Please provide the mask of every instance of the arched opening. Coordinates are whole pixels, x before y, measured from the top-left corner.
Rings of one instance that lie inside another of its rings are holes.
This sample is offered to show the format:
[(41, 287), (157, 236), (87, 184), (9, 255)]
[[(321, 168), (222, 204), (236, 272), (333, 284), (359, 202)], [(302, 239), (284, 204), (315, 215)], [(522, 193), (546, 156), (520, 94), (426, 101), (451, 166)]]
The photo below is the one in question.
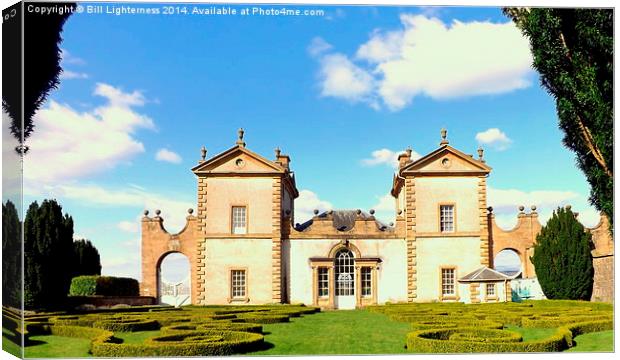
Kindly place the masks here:
[(338, 309), (354, 309), (356, 304), (355, 297), (355, 273), (354, 258), (353, 254), (350, 250), (345, 248), (340, 250), (336, 253), (334, 261), (335, 273), (335, 304)]
[(513, 276), (523, 271), (523, 267), (522, 260), (520, 255), (517, 251), (513, 249), (508, 248), (500, 251), (496, 256), (494, 260), (494, 266), (496, 270), (505, 274), (509, 276)]
[(158, 292), (159, 296), (158, 301), (161, 304), (173, 305), (177, 307), (191, 304), (191, 287), (190, 264), (188, 257), (181, 253), (177, 252), (172, 252), (163, 256), (160, 260), (157, 271)]

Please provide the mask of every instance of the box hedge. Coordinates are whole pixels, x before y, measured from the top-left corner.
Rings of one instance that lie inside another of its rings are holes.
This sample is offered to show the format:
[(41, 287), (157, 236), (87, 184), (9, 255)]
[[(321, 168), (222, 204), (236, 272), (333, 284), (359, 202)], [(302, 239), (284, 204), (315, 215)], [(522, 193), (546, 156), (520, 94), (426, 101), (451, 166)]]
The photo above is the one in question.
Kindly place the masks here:
[(130, 278), (91, 275), (87, 276), (79, 276), (72, 279), (69, 296), (93, 296), (97, 295), (106, 296), (139, 296), (139, 284), (137, 280)]

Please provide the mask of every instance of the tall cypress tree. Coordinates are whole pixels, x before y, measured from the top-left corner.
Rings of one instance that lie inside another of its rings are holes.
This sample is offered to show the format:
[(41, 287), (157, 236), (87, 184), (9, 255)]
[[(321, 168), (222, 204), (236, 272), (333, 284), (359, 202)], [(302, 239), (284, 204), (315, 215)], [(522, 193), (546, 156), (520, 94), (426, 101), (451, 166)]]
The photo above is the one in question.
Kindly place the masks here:
[(89, 240), (81, 239), (82, 240), (77, 240), (73, 243), (74, 267), (73, 276), (88, 275), (100, 275), (101, 271), (100, 256), (98, 251)]
[(61, 206), (54, 200), (44, 200), (40, 206), (35, 202), (31, 204), (27, 212), (24, 225), (25, 291), (25, 307), (30, 308), (51, 308), (61, 305), (67, 296), (73, 270), (73, 219), (68, 215), (63, 215)]
[(613, 227), (613, 96), (614, 9), (522, 8), (505, 8), (504, 11), (530, 40), (533, 58), (533, 66), (541, 74), (541, 83), (555, 99), (560, 128), (565, 132), (563, 143), (576, 154), (577, 164), (583, 172), (591, 187), (590, 202), (600, 211), (606, 213)]
[(16, 207), (9, 199), (4, 205), (3, 203), (2, 218), (2, 288), (3, 286), (2, 299), (3, 305), (10, 306), (18, 308), (21, 307), (21, 290), (22, 286), (21, 273), (21, 262), (22, 258), (21, 239), (21, 224)]
[(549, 299), (590, 300), (593, 286), (593, 277), (594, 273), (590, 246), (591, 240), (591, 234), (585, 231), (584, 227), (576, 218), (574, 213), (568, 208), (559, 208), (554, 212), (552, 217), (541, 230), (537, 237), (533, 255), (531, 258), (538, 280), (545, 295)]

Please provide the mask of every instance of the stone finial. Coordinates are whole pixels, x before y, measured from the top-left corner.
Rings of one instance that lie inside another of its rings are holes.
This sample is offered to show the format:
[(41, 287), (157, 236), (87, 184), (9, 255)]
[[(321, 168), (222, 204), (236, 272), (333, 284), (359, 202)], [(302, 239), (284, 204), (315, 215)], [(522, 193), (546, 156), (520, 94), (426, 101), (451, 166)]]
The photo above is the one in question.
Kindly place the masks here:
[(487, 209), (490, 214), (493, 213), (493, 207), (491, 206), (490, 205)]
[(444, 128), (442, 128), (440, 132), (442, 140), (441, 139), (440, 146), (449, 144), (449, 141), (447, 139), (447, 130)]
[(412, 150), (411, 146), (408, 146), (406, 150), (405, 150), (407, 155), (409, 158), (409, 160), (410, 158), (411, 160)]
[(536, 212), (537, 208), (537, 206), (535, 205), (531, 205), (531, 208), (532, 212)]
[(279, 147), (276, 147), (274, 151), (275, 151), (276, 159), (281, 155), (281, 151)]
[(238, 139), (236, 142), (236, 144), (240, 146), (245, 147), (246, 143), (244, 141), (244, 134), (245, 132), (243, 128), (239, 128), (238, 133)]
[(370, 209), (369, 213), (372, 215), (376, 214), (375, 213), (375, 210), (374, 209)]
[(482, 162), (486, 162), (485, 161), (483, 158), (484, 150), (480, 145), (479, 148), (477, 150), (478, 156), (478, 160)]
[(207, 150), (205, 146), (203, 145), (201, 149), (201, 157), (202, 161), (205, 161), (206, 159), (207, 154)]
[(362, 211), (359, 209), (357, 209), (356, 212), (357, 215), (361, 215)]
[(187, 210), (189, 215), (192, 215), (194, 211), (192, 208), (190, 208)]
[(399, 211), (398, 209), (398, 215), (402, 215), (403, 211), (401, 208)]
[(319, 214), (319, 210), (318, 209), (314, 209), (313, 211), (314, 215), (318, 215)]
[(518, 208), (521, 213), (523, 213), (523, 212), (525, 208), (523, 205), (520, 205)]
[(391, 227), (393, 227), (394, 226), (394, 222), (390, 222), (389, 225)]
[(161, 210), (158, 209), (156, 210), (155, 211), (156, 216), (159, 216), (161, 214)]
[(149, 210), (144, 210), (143, 214), (145, 215), (143, 216), (148, 216), (149, 214)]
[(287, 215), (287, 216), (291, 214), (291, 212), (288, 208), (286, 211), (285, 209), (285, 215)]

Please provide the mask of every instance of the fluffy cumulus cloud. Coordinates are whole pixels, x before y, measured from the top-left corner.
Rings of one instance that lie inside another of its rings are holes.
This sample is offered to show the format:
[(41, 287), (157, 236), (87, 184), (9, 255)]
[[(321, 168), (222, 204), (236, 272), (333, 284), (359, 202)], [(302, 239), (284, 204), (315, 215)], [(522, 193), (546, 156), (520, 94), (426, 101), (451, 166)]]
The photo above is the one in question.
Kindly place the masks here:
[(302, 223), (312, 218), (313, 216), (313, 211), (316, 209), (321, 212), (333, 209), (332, 203), (320, 199), (317, 194), (309, 190), (305, 189), (299, 192), (299, 197), (295, 201), (295, 206), (294, 223)]
[(512, 142), (512, 140), (503, 132), (497, 128), (491, 128), (481, 132), (477, 133), (475, 137), (480, 145), (486, 145), (500, 151), (507, 149)]
[(493, 211), (498, 225), (505, 229), (510, 229), (516, 226), (518, 207), (524, 205), (527, 213), (532, 205), (536, 205), (540, 222), (544, 225), (552, 215), (553, 211), (559, 207), (570, 205), (572, 206), (572, 210), (579, 213), (579, 220), (586, 226), (591, 227), (596, 225), (600, 218), (599, 214), (592, 206), (588, 204), (587, 197), (573, 191), (549, 190), (542, 190), (526, 191), (515, 189), (500, 189), (489, 187), (487, 194), (487, 204), (493, 207)]
[(168, 162), (177, 164), (182, 162), (182, 160), (181, 156), (176, 153), (165, 148), (163, 148), (157, 151), (155, 158), (159, 161)]
[(376, 203), (370, 208), (375, 210), (375, 217), (379, 220), (387, 224), (391, 223), (395, 221), (395, 213), (396, 199), (389, 193), (381, 196), (376, 196)]
[(121, 163), (127, 163), (136, 155), (145, 151), (144, 146), (134, 135), (141, 129), (154, 129), (155, 125), (149, 117), (138, 112), (133, 108), (144, 105), (145, 97), (139, 92), (125, 93), (121, 89), (102, 83), (96, 85), (94, 94), (103, 97), (107, 100), (105, 104), (87, 112), (80, 112), (67, 105), (52, 101), (35, 115), (34, 121), (37, 127), (28, 142), (30, 150), (24, 163), (24, 177), (26, 182), (30, 181), (32, 186), (45, 183), (56, 184), (107, 171)]
[[(354, 57), (355, 62), (345, 55), (326, 51), (321, 57), (321, 81), (322, 94), (351, 101), (363, 101), (375, 108), (379, 108), (379, 100), (390, 110), (397, 111), (409, 105), (416, 96), (424, 95), (437, 100), (480, 95), (503, 93), (530, 86), (533, 72), (531, 67), (532, 59), (528, 41), (510, 21), (495, 23), (488, 21), (461, 22), (457, 20), (447, 23), (429, 15), (416, 15), (404, 14), (400, 16), (401, 28), (394, 31), (375, 30), (366, 42), (360, 45)], [(336, 87), (337, 91), (325, 90)]]
[[(393, 168), (398, 168), (398, 156), (406, 151), (393, 151), (387, 148), (383, 148), (378, 150), (373, 151), (370, 158), (361, 159), (361, 163), (366, 166), (387, 165)], [(412, 160), (417, 160), (422, 156), (418, 153), (412, 150)]]
[(341, 98), (353, 102), (362, 101), (368, 98), (374, 89), (374, 79), (368, 72), (356, 65), (344, 55), (339, 53), (324, 55), (321, 60), (321, 69), (319, 74), (321, 86), (321, 96)]

